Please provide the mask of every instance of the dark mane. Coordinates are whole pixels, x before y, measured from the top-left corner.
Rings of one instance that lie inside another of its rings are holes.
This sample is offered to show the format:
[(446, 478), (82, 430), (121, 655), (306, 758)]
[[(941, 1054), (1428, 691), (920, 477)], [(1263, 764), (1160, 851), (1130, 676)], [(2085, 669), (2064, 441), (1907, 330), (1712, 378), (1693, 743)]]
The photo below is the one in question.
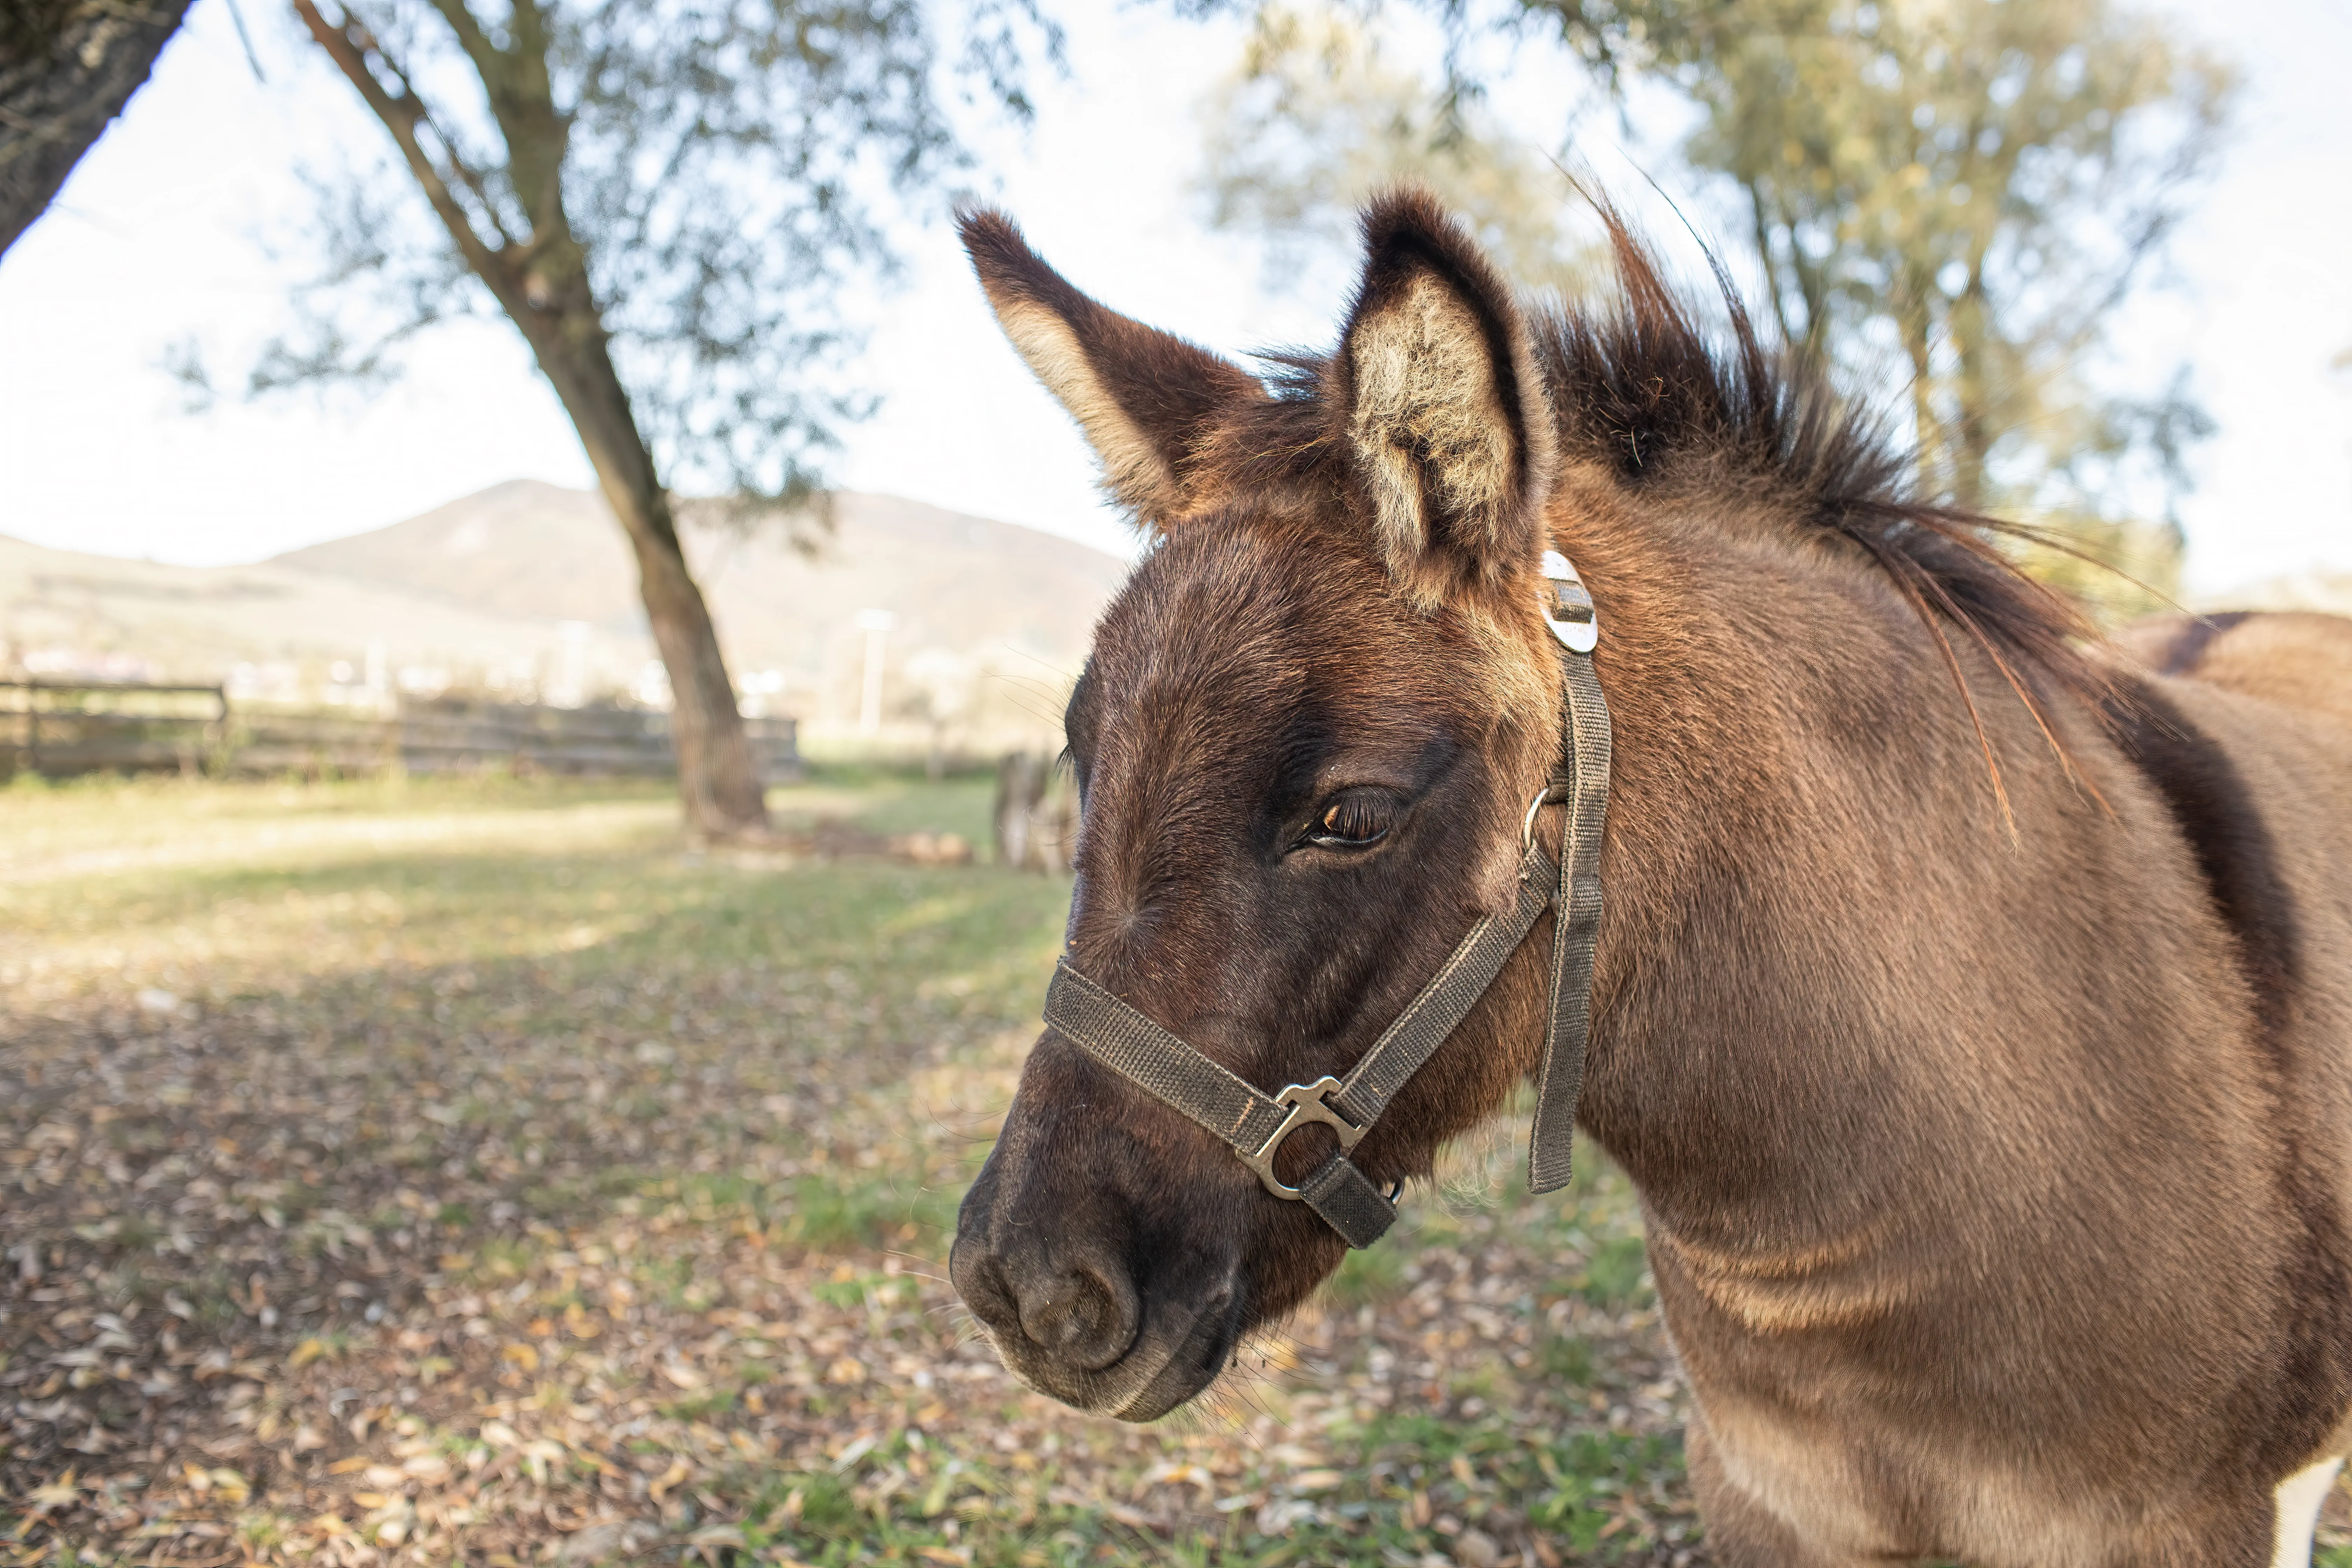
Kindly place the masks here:
[[(1841, 393), (1818, 357), (1765, 342), (1727, 272), (1710, 251), (1721, 310), (1704, 309), (1667, 279), (1654, 253), (1612, 206), (1597, 202), (1613, 251), (1620, 289), (1614, 300), (1585, 299), (1543, 313), (1534, 323), (1535, 349), (1554, 402), (1561, 458), (1607, 468), (1628, 489), (1709, 488), (1760, 494), (1844, 548), (1859, 551), (1888, 576), (1937, 641), (1975, 721), (1997, 794), (2006, 795), (1951, 636), (1955, 630), (1991, 658), (2064, 763), (2067, 759), (2043, 712), (2053, 693), (2073, 694), (2096, 713), (2112, 696), (2109, 680), (2082, 649), (2098, 635), (2073, 602), (2027, 575), (1998, 544), (2003, 538), (2063, 545), (2032, 526), (1956, 508), (1918, 490), (1916, 453), (1894, 438), (1880, 409)], [(1236, 479), (1309, 481), (1337, 455), (1333, 430), (1317, 395), (1330, 370), (1326, 355), (1287, 350), (1259, 355), (1273, 398), (1252, 408), (1219, 440)]]
[(2074, 603), (2027, 575), (1997, 544), (1998, 539), (2042, 540), (2041, 530), (1949, 506), (1918, 492), (1916, 454), (1892, 439), (1881, 411), (1840, 393), (1818, 356), (1766, 346), (1721, 263), (1708, 252), (1723, 310), (1723, 327), (1711, 335), (1693, 303), (1666, 279), (1654, 254), (1615, 210), (1601, 202), (1622, 291), (1612, 309), (1583, 303), (1552, 313), (1538, 326), (1538, 345), (1556, 402), (1562, 456), (1606, 465), (1631, 489), (1691, 475), (1744, 487), (1761, 484), (1811, 527), (1858, 548), (1885, 572), (1937, 640), (1970, 710), (1998, 793), (2000, 776), (1947, 628), (1956, 627), (1985, 650), (2065, 761), (2042, 710), (2051, 689), (2072, 692), (2097, 712), (2110, 683), (2081, 650), (2097, 634)]

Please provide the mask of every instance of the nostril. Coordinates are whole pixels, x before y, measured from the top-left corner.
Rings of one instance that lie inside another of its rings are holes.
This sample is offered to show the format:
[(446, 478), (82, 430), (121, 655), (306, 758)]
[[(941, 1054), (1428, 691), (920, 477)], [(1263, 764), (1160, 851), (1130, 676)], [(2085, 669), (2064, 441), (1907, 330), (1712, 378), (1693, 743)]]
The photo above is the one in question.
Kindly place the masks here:
[(950, 1278), (964, 1302), (988, 1328), (1000, 1333), (1008, 1331), (1019, 1320), (1017, 1297), (1009, 1286), (1002, 1262), (986, 1247), (960, 1237), (950, 1252)]
[(1073, 1268), (1043, 1269), (1016, 1286), (1020, 1322), (1028, 1340), (1059, 1362), (1087, 1371), (1097, 1371), (1121, 1359), (1133, 1342), (1139, 1322), (1134, 1290), (1122, 1273), (1085, 1266)]

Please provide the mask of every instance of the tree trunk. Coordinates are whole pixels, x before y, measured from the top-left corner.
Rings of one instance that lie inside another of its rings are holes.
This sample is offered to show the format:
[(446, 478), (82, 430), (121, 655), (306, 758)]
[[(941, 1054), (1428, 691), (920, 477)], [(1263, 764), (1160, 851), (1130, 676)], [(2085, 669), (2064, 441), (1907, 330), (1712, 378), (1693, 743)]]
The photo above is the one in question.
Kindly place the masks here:
[(1950, 325), (1958, 373), (1956, 378), (1956, 406), (1952, 437), (1954, 495), (1958, 506), (1971, 511), (1983, 511), (1989, 500), (1987, 469), (1994, 437), (1992, 357), (1979, 258), (1972, 264), (1969, 286), (1952, 305)]
[(1901, 331), (1906, 352), (1913, 365), (1911, 391), (1915, 416), (1915, 446), (1922, 492), (1933, 496), (1947, 475), (1943, 471), (1942, 432), (1935, 404), (1932, 373), (1931, 324), (1923, 303), (1901, 317)]
[(94, 0), (7, 0), (0, 22), (0, 254), (47, 209), (78, 163), (147, 78), (161, 50), (177, 28), (192, 0), (143, 0), (137, 5), (97, 4)]
[(672, 688), (671, 730), (688, 824), (699, 834), (720, 838), (765, 834), (769, 821), (733, 690), (705, 603), (684, 559), (668, 500), (615, 369), (583, 255), (562, 210), (560, 174), (568, 122), (551, 110), (539, 12), (530, 4), (514, 6), (518, 55), (502, 54), (471, 26), (462, 3), (442, 8), (475, 63), (510, 144), (510, 174), (530, 206), (534, 235), (528, 242), (483, 237), (417, 135), (430, 115), (403, 72), (390, 89), (367, 67), (366, 53), (379, 46), (349, 15), (331, 25), (310, 0), (293, 0), (295, 12), (390, 133), (465, 260), (521, 331), (574, 425), (605, 496), (635, 553), (643, 602)]
[(598, 334), (574, 329), (572, 332), (530, 333), (541, 364), (572, 417), (609, 504), (630, 540), (638, 569), (642, 599), (672, 690), (671, 727), (686, 816), (696, 831), (719, 839), (762, 834), (769, 828), (762, 787), (752, 761), (732, 684), (703, 597), (685, 561), (668, 499), (635, 422), (629, 402)]

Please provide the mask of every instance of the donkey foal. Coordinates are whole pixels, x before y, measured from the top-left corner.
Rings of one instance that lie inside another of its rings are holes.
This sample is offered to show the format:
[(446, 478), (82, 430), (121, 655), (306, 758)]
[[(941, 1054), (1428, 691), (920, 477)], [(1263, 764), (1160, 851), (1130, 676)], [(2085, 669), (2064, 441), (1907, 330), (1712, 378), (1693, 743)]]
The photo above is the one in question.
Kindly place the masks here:
[[(1733, 299), (1710, 328), (1615, 220), (1618, 297), (1531, 316), (1445, 214), (1408, 192), (1366, 213), (1364, 272), (1335, 353), (1276, 360), (1267, 378), (1107, 310), (1055, 274), (998, 215), (970, 216), (965, 243), (1007, 334), (1102, 455), (1107, 484), (1157, 542), (1105, 617), (1066, 718), (1083, 810), (1067, 963), (1257, 1094), (1347, 1074), (1478, 920), (1509, 911), (1521, 884), (1521, 822), (1562, 750), (1561, 671), (1538, 564), (1548, 548), (1575, 563), (1598, 614), (1593, 668), (1614, 728), (1580, 1125), (1638, 1184), (1662, 1305), (1696, 1396), (1687, 1455), (1717, 1562), (1780, 1567), (1948, 1559), (1994, 1568), (2300, 1563), (2352, 1423), (2352, 626), (2322, 616), (2152, 628), (2110, 649), (1987, 542), (1995, 525), (1912, 495), (1913, 460), (1805, 365), (1766, 353)], [(1165, 1414), (1219, 1376), (1238, 1337), (1287, 1314), (1338, 1265), (1346, 1245), (1306, 1204), (1282, 1201), (1221, 1140), (1051, 1028), (1031, 1054), (1001, 1139), (962, 1206), (952, 1275), (1013, 1372), (1079, 1407), (1141, 1421)], [(1544, 1053), (1554, 945), (1548, 914), (1348, 1156), (1377, 1187), (1425, 1174), (1439, 1146), (1496, 1113)], [(1334, 1152), (1330, 1127), (1304, 1127), (1272, 1159), (1293, 1187)], [(1560, 812), (1537, 812), (1537, 842), (1557, 858)]]

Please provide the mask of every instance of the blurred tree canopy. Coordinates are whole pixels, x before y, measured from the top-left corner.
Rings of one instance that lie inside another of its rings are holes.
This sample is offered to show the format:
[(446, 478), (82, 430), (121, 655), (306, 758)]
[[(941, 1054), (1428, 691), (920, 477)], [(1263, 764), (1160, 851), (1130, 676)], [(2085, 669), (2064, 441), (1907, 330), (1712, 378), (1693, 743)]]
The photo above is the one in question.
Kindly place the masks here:
[[(1516, 0), (1501, 23), (1519, 41), (1549, 36), (1614, 89), (1637, 79), (1668, 85), (1697, 112), (1681, 154), (1733, 195), (1775, 320), (1792, 346), (1828, 357), (1855, 385), (1883, 380), (1889, 363), (1906, 364), (1925, 480), (1964, 508), (2019, 510), (2050, 526), (2055, 537), (2169, 594), (2178, 580), (2179, 536), (2169, 510), (2187, 481), (2185, 450), (2211, 429), (2181, 370), (2147, 390), (2118, 396), (2097, 377), (2119, 307), (2148, 277), (2216, 149), (2234, 89), (2225, 64), (2106, 0)], [(1238, 106), (1233, 146), (1213, 141), (1209, 181), (1220, 221), (1294, 234), (1303, 226), (1286, 209), (1351, 204), (1361, 184), (1337, 178), (1335, 161), (1276, 157), (1280, 143), (1250, 118), (1255, 103), (1320, 105), (1343, 78), (1313, 70), (1303, 47), (1275, 50), (1255, 40), (1221, 102)], [(1391, 142), (1517, 172), (1528, 158), (1477, 118), (1480, 88), (1454, 48), (1440, 81), (1403, 72), (1354, 78), (1392, 109), (1355, 110), (1359, 121), (1391, 127)], [(2040, 549), (2030, 561), (2117, 616), (2151, 605), (2150, 596)], [(1315, 26), (1361, 28), (1380, 6), (1318, 25), (1266, 5), (1255, 38), (1311, 37)], [(1244, 204), (1221, 198), (1234, 179), (1256, 178), (1274, 189)], [(1461, 0), (1426, 0), (1456, 35), (1471, 25)], [(1566, 205), (1567, 181), (1555, 175), (1538, 205), (1547, 213)]]
[(1349, 242), (1356, 210), (1376, 189), (1404, 179), (1426, 184), (1469, 222), (1514, 279), (1526, 287), (1585, 288), (1598, 279), (1602, 263), (1591, 244), (1573, 234), (1559, 170), (1540, 151), (1514, 140), (1473, 101), (1456, 101), (1433, 90), (1421, 74), (1391, 59), (1377, 29), (1356, 13), (1274, 4), (1258, 10), (1240, 64), (1200, 107), (1204, 140), (1202, 185), (1217, 226), (1254, 230), (1267, 237), (1269, 271), (1289, 273), (1307, 244)]
[(502, 314), (520, 331), (569, 415), (635, 552), (652, 629), (671, 681), (682, 795), (693, 825), (720, 837), (762, 830), (766, 815), (717, 637), (678, 544), (670, 484), (797, 506), (803, 525), (823, 519), (823, 458), (868, 404), (842, 375), (862, 336), (845, 297), (893, 271), (888, 205), (934, 184), (964, 160), (942, 90), (952, 78), (965, 100), (1024, 117), (1024, 68), (1034, 49), (1058, 59), (1060, 37), (1027, 0), (983, 0), (964, 11), (961, 40), (943, 40), (921, 0), (291, 0), (295, 14), (387, 132), (401, 173), (352, 166), (310, 175), (321, 201), (314, 239), (325, 266), (296, 300), (295, 321), (252, 368), (247, 391), (394, 374), (405, 342), (453, 318)]

